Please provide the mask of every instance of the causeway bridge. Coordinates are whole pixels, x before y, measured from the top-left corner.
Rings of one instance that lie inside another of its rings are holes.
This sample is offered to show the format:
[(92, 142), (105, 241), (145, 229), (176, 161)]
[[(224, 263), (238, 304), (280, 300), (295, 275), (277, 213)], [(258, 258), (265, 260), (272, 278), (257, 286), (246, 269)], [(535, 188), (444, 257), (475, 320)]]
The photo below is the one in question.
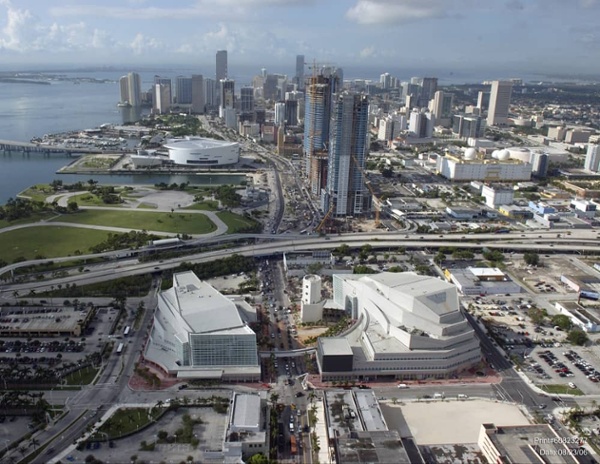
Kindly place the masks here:
[(0, 152), (9, 153), (23, 153), (27, 154), (32, 153), (41, 153), (46, 155), (53, 154), (65, 154), (69, 155), (82, 154), (100, 154), (109, 151), (115, 152), (114, 148), (109, 150), (101, 148), (77, 147), (72, 147), (56, 145), (50, 145), (27, 142), (4, 140), (0, 140)]

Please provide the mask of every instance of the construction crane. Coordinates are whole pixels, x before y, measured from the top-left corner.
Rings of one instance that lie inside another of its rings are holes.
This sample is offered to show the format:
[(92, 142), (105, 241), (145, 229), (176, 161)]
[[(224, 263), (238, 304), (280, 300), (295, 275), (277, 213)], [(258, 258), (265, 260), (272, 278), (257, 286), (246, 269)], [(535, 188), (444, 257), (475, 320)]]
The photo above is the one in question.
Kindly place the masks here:
[(329, 217), (333, 211), (334, 208), (333, 203), (333, 201), (329, 209), (320, 223), (315, 230), (318, 233), (320, 233), (322, 228), (326, 223), (329, 218)]

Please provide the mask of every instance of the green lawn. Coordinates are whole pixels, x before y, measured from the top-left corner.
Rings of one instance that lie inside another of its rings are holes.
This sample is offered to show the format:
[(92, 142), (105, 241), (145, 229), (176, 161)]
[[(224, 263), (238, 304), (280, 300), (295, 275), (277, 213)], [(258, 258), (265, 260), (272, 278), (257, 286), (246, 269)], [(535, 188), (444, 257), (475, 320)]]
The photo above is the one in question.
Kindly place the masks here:
[(218, 207), (218, 202), (209, 200), (205, 200), (207, 201), (196, 203), (181, 209), (198, 210), (200, 210), (217, 211)]
[(0, 220), (0, 229), (16, 225), (27, 224), (37, 222), (41, 220), (47, 220), (57, 215), (57, 213), (48, 211), (49, 212), (41, 212), (32, 214), (30, 217), (20, 219), (12, 221)]
[(228, 234), (236, 233), (244, 231), (248, 231), (248, 229), (257, 223), (254, 221), (234, 213), (227, 211), (217, 212), (217, 216), (228, 226)]
[(98, 438), (104, 438), (106, 433), (109, 439), (114, 438), (133, 432), (146, 425), (154, 421), (161, 416), (164, 412), (163, 408), (123, 408), (117, 410), (109, 419), (100, 426), (99, 431), (95, 436)]
[(18, 194), (23, 197), (27, 197), (34, 201), (40, 201), (45, 202), (46, 198), (57, 193), (49, 184), (36, 184), (23, 191)]
[(120, 207), (119, 204), (108, 205), (103, 202), (101, 198), (94, 194), (87, 192), (89, 193), (84, 193), (76, 195), (69, 197), (68, 202), (76, 202), (80, 206), (101, 206)]
[(96, 376), (98, 369), (89, 366), (72, 373), (65, 377), (66, 385), (89, 385), (93, 381)]
[(107, 239), (109, 232), (98, 230), (67, 227), (31, 227), (7, 232), (0, 234), (0, 259), (9, 262), (14, 262), (15, 259), (23, 257), (28, 260), (40, 255), (47, 258), (74, 255), (77, 250), (84, 254), (88, 252), (90, 247)]
[(585, 394), (581, 390), (577, 388), (573, 389), (567, 385), (559, 384), (539, 384), (538, 387), (547, 392), (551, 394), (566, 394), (577, 395), (579, 396)]
[(151, 212), (135, 210), (84, 210), (75, 214), (62, 216), (56, 220), (62, 222), (67, 222), (94, 225), (118, 227), (136, 230), (158, 231), (175, 233), (202, 234), (208, 233), (216, 230), (216, 226), (210, 219), (203, 215), (199, 214), (190, 214), (159, 212)]

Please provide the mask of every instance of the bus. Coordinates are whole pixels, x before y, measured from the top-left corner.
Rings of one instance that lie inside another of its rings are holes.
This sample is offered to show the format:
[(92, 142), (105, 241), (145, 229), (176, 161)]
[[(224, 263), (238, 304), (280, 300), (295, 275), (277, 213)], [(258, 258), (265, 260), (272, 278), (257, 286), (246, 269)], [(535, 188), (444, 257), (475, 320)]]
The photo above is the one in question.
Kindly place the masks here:
[(121, 354), (124, 348), (124, 344), (122, 343), (120, 343), (117, 348), (117, 354)]
[(125, 330), (124, 331), (124, 336), (128, 336), (130, 332), (130, 326), (126, 326)]

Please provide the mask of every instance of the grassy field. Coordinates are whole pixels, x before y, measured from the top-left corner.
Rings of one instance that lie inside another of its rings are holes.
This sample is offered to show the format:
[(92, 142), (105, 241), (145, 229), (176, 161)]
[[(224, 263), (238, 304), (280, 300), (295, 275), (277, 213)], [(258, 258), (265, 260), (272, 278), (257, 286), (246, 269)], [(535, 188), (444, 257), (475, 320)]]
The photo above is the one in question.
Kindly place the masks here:
[(541, 384), (537, 386), (547, 392), (551, 394), (568, 394), (581, 396), (583, 393), (579, 388), (571, 389), (568, 385), (558, 384)]
[(11, 263), (18, 258), (33, 259), (37, 256), (43, 256), (47, 258), (72, 255), (78, 250), (82, 253), (88, 252), (90, 247), (107, 239), (109, 232), (105, 231), (67, 227), (32, 227), (7, 232), (0, 234), (0, 259)]
[(29, 198), (34, 201), (40, 201), (45, 202), (46, 198), (56, 193), (52, 187), (48, 184), (36, 184), (29, 188), (19, 194), (20, 196)]
[(26, 224), (33, 223), (37, 222), (41, 220), (47, 220), (58, 215), (54, 212), (43, 212), (39, 213), (35, 213), (31, 216), (27, 218), (19, 219), (14, 221), (0, 220), (0, 229), (16, 225)]
[(199, 214), (180, 214), (182, 213), (153, 212), (130, 210), (86, 210), (70, 215), (61, 216), (57, 221), (94, 225), (118, 227), (136, 230), (159, 231), (165, 232), (195, 234), (205, 234), (216, 230), (216, 226), (210, 219), (203, 215)]
[(117, 410), (107, 421), (102, 424), (98, 430), (103, 433), (97, 433), (98, 438), (104, 437), (104, 433), (108, 435), (108, 438), (115, 438), (133, 432), (146, 425), (154, 421), (163, 414), (163, 408), (123, 408)]
[(226, 232), (231, 234), (239, 232), (249, 227), (253, 226), (256, 223), (244, 217), (228, 211), (222, 211), (216, 214), (228, 227), (228, 232)]
[(209, 200), (205, 201), (197, 203), (196, 203), (181, 209), (198, 210), (217, 211), (218, 207), (218, 202)]
[(84, 193), (77, 195), (71, 196), (67, 202), (72, 202), (72, 201), (76, 202), (80, 206), (101, 206), (120, 207), (120, 204), (115, 204), (107, 205), (103, 202), (101, 198), (94, 194), (87, 192), (89, 193)]
[(96, 376), (98, 369), (89, 366), (84, 368), (70, 374), (64, 378), (66, 385), (89, 385), (93, 381)]

